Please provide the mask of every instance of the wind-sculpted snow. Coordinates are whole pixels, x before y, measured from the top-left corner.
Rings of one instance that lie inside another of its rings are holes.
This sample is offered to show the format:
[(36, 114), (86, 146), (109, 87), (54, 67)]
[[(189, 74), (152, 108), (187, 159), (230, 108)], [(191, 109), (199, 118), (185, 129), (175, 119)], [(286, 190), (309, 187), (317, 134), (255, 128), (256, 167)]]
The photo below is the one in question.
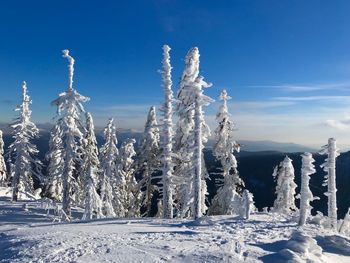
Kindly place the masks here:
[[(5, 196), (6, 188), (0, 188), (0, 262), (22, 263), (31, 262), (275, 262), (269, 260), (285, 248), (294, 251), (299, 257), (304, 251), (308, 255), (317, 255), (317, 262), (350, 262), (350, 239), (344, 236), (331, 234), (314, 225), (306, 224), (303, 228), (303, 234), (299, 237), (294, 234), (298, 227), (296, 222), (290, 220), (285, 216), (272, 213), (252, 213), (250, 220), (243, 220), (235, 216), (221, 216), (203, 217), (197, 220), (163, 219), (146, 218), (138, 219), (101, 219), (93, 221), (80, 221), (83, 210), (72, 207), (72, 216), (78, 220), (67, 223), (53, 222), (52, 210), (47, 217), (43, 200), (23, 201), (16, 203), (10, 203), (10, 196)], [(27, 211), (23, 209), (23, 204), (27, 204)], [(302, 248), (297, 252), (296, 247)]]

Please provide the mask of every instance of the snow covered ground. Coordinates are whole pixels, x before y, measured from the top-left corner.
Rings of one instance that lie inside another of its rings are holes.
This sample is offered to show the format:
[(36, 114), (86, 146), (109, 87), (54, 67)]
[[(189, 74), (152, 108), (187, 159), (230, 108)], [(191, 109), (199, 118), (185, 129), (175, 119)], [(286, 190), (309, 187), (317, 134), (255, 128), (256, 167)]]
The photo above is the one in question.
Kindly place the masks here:
[[(350, 262), (350, 238), (328, 232), (315, 225), (306, 225), (303, 229), (303, 234), (297, 232), (298, 228), (296, 223), (275, 214), (255, 213), (248, 221), (230, 216), (205, 217), (200, 220), (168, 220), (148, 218), (136, 219), (107, 219), (92, 221), (74, 221), (70, 223), (53, 222), (53, 217), (46, 212), (41, 201), (28, 200), (12, 203), (5, 188), (0, 188), (0, 262), (142, 262), (287, 262), (287, 258), (293, 262)], [(77, 217), (81, 216), (81, 211), (75, 209), (72, 214)]]

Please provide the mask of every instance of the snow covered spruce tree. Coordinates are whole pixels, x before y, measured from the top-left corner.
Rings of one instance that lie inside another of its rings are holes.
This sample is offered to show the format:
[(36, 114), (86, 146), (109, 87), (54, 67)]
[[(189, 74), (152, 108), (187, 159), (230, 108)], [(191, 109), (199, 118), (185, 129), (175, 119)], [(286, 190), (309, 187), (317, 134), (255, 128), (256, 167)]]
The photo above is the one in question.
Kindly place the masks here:
[(7, 170), (4, 158), (4, 147), (3, 134), (1, 130), (0, 131), (0, 186), (2, 186), (4, 187), (8, 185)]
[(178, 204), (179, 216), (183, 217), (192, 215), (197, 218), (204, 214), (207, 208), (205, 204), (205, 197), (207, 193), (205, 178), (206, 176), (206, 171), (202, 152), (203, 148), (203, 144), (207, 141), (210, 131), (204, 120), (202, 107), (208, 105), (212, 100), (203, 94), (203, 89), (212, 85), (205, 82), (202, 76), (199, 76), (199, 51), (197, 47), (195, 48), (190, 49), (185, 59), (185, 69), (182, 76), (179, 89), (177, 95), (177, 105), (176, 110), (179, 118), (177, 124), (177, 129), (174, 148), (178, 158), (175, 171), (177, 187), (176, 192), (176, 199)]
[(102, 211), (102, 203), (99, 195), (96, 190), (98, 183), (98, 179), (100, 171), (100, 165), (98, 155), (98, 151), (96, 138), (94, 130), (94, 126), (92, 117), (90, 113), (86, 113), (86, 131), (83, 142), (84, 155), (82, 168), (83, 172), (84, 194), (85, 211), (84, 212), (83, 219), (91, 219), (94, 217), (99, 218), (103, 216)]
[(51, 103), (57, 107), (57, 112), (60, 120), (58, 121), (62, 135), (63, 152), (62, 161), (60, 169), (62, 169), (62, 183), (63, 187), (62, 194), (62, 207), (64, 212), (68, 218), (71, 216), (71, 207), (74, 193), (76, 196), (82, 190), (77, 188), (77, 179), (79, 175), (75, 174), (79, 162), (81, 162), (81, 141), (83, 137), (80, 114), (84, 112), (84, 109), (82, 103), (87, 102), (89, 98), (82, 96), (73, 88), (74, 60), (69, 54), (69, 50), (63, 50), (63, 57), (67, 59), (69, 63), (68, 67), (69, 71), (68, 88), (65, 92), (60, 93), (58, 98)]
[(107, 217), (113, 217), (117, 216), (120, 217), (124, 215), (123, 207), (118, 200), (120, 199), (113, 196), (120, 194), (117, 192), (113, 193), (112, 185), (116, 179), (117, 169), (117, 160), (119, 153), (117, 146), (116, 128), (113, 123), (113, 119), (111, 118), (108, 123), (104, 130), (104, 138), (105, 142), (100, 149), (100, 154), (101, 166), (102, 170), (100, 180), (100, 195), (102, 203), (102, 213)]
[(47, 172), (48, 176), (47, 180), (48, 184), (47, 184), (49, 196), (58, 201), (62, 201), (62, 193), (63, 189), (62, 176), (64, 165), (64, 161), (63, 157), (64, 155), (63, 142), (62, 140), (63, 136), (61, 128), (62, 126), (61, 122), (64, 120), (59, 119), (50, 132), (49, 149), (48, 153), (46, 155), (46, 159), (48, 162)]
[(328, 199), (328, 216), (331, 229), (337, 230), (337, 207), (336, 194), (337, 190), (336, 185), (336, 159), (339, 155), (339, 153), (336, 144), (336, 140), (333, 138), (329, 138), (328, 144), (322, 147), (323, 148), (320, 154), (326, 154), (327, 158), (324, 164), (321, 165), (321, 166), (327, 174), (324, 181), (323, 186), (327, 186), (327, 191), (325, 194)]
[(292, 211), (294, 211), (297, 209), (295, 205), (295, 190), (297, 186), (294, 181), (294, 169), (292, 163), (292, 161), (287, 155), (284, 160), (277, 166), (275, 168), (273, 173), (273, 177), (277, 180), (276, 193), (277, 197), (274, 203), (273, 211), (279, 213), (288, 214)]
[(159, 161), (160, 149), (159, 142), (160, 138), (158, 126), (156, 116), (156, 110), (154, 106), (152, 106), (149, 111), (140, 147), (139, 154), (139, 165), (138, 169), (142, 172), (142, 178), (139, 184), (142, 191), (142, 205), (145, 209), (144, 215), (150, 216), (152, 202), (152, 198), (157, 187), (152, 183), (153, 176), (156, 171), (159, 170), (160, 163)]
[(245, 185), (239, 176), (237, 168), (237, 162), (233, 152), (240, 152), (240, 145), (233, 139), (234, 124), (230, 119), (230, 115), (228, 111), (227, 102), (230, 98), (225, 89), (220, 93), (220, 98), (223, 102), (216, 116), (218, 122), (218, 126), (215, 131), (215, 144), (213, 150), (213, 154), (220, 162), (222, 167), (223, 185), (218, 190), (217, 195), (213, 198), (211, 207), (209, 209), (208, 213), (212, 215), (224, 215), (239, 214), (240, 205), (239, 203), (241, 188)]
[[(170, 54), (169, 56), (170, 47), (164, 44), (163, 49), (163, 67), (161, 72), (163, 81), (165, 100), (161, 110), (162, 110), (163, 115), (162, 132), (160, 136), (162, 153), (161, 159), (162, 169), (162, 183), (163, 205), (163, 218), (173, 218), (173, 192), (174, 188), (173, 181), (173, 170), (174, 168), (172, 151), (173, 149), (173, 104), (173, 97), (172, 86), (171, 73)], [(158, 215), (160, 212), (158, 210)]]
[(119, 200), (123, 206), (124, 216), (129, 217), (136, 217), (140, 216), (141, 194), (140, 188), (136, 180), (133, 166), (134, 162), (133, 158), (136, 154), (134, 149), (135, 139), (128, 139), (124, 141), (120, 149), (120, 153), (118, 165), (117, 170), (117, 185), (119, 194), (118, 196)]
[(314, 160), (311, 153), (305, 153), (301, 155), (302, 157), (301, 179), (300, 201), (300, 209), (299, 224), (300, 226), (304, 225), (307, 219), (311, 214), (312, 207), (309, 203), (313, 201), (320, 198), (314, 197), (309, 187), (310, 175), (314, 174), (316, 171), (313, 164)]
[(14, 142), (9, 147), (9, 162), (11, 163), (12, 183), (13, 192), (12, 193), (12, 200), (17, 202), (19, 191), (24, 191), (33, 194), (34, 192), (33, 177), (35, 177), (40, 181), (42, 181), (42, 176), (41, 171), (42, 165), (40, 161), (34, 156), (38, 154), (37, 147), (31, 143), (31, 140), (38, 137), (39, 131), (34, 123), (30, 120), (31, 116), (31, 111), (29, 107), (31, 103), (30, 97), (27, 93), (27, 89), (26, 82), (23, 82), (22, 89), (22, 103), (15, 109), (19, 112), (19, 116), (11, 126), (13, 129), (13, 134)]

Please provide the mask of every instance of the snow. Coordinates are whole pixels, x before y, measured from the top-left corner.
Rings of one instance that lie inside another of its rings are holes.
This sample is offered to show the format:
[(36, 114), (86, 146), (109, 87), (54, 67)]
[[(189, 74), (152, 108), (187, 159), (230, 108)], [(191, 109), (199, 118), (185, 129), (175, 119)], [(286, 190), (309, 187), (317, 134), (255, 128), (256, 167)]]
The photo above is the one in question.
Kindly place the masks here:
[[(249, 220), (243, 220), (235, 216), (217, 216), (203, 217), (195, 221), (188, 219), (157, 219), (153, 218), (127, 219), (99, 219), (91, 221), (81, 221), (82, 209), (72, 207), (72, 222), (67, 223), (53, 222), (52, 210), (47, 216), (47, 212), (43, 207), (43, 200), (21, 200), (15, 203), (11, 202), (11, 189), (2, 187), (0, 193), (0, 262), (156, 262), (287, 262), (286, 259), (301, 258), (303, 262), (350, 262), (350, 238), (343, 235), (336, 235), (315, 225), (307, 224), (302, 228), (298, 227), (295, 221), (289, 220), (287, 216), (273, 213), (252, 213)], [(22, 207), (25, 203), (27, 207), (27, 211)], [(302, 229), (302, 234), (297, 231)]]

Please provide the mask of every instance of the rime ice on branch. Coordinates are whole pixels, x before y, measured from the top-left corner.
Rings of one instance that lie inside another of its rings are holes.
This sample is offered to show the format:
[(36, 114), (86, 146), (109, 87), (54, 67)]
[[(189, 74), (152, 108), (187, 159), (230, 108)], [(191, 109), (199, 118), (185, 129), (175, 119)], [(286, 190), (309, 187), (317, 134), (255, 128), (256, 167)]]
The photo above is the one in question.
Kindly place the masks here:
[(336, 194), (337, 190), (336, 185), (336, 159), (339, 155), (339, 153), (336, 144), (336, 140), (333, 138), (329, 138), (328, 144), (322, 147), (323, 148), (320, 153), (328, 156), (325, 161), (326, 162), (320, 166), (327, 173), (323, 186), (327, 186), (327, 191), (325, 194), (328, 199), (328, 217), (330, 221), (330, 227), (335, 230), (337, 230), (337, 207)]
[(297, 210), (295, 203), (295, 190), (297, 186), (294, 181), (294, 169), (292, 163), (292, 161), (287, 155), (284, 160), (277, 166), (275, 167), (274, 171), (273, 176), (277, 181), (276, 192), (277, 196), (274, 204), (273, 211), (280, 213), (288, 214), (292, 211)]
[(13, 192), (12, 195), (12, 200), (17, 202), (19, 191), (25, 191), (34, 194), (33, 179), (34, 175), (37, 179), (42, 180), (41, 168), (42, 166), (41, 162), (34, 156), (38, 154), (37, 147), (29, 141), (38, 137), (39, 131), (34, 123), (30, 121), (31, 115), (31, 111), (29, 107), (31, 103), (30, 97), (27, 93), (27, 89), (26, 82), (23, 82), (22, 89), (22, 103), (15, 109), (19, 112), (19, 116), (11, 126), (13, 129), (13, 134), (14, 142), (9, 147), (9, 161), (11, 165), (12, 183)]
[(162, 154), (161, 158), (162, 170), (162, 187), (161, 187), (163, 198), (163, 218), (173, 218), (173, 212), (173, 169), (174, 167), (172, 154), (173, 148), (173, 95), (172, 88), (171, 71), (170, 56), (169, 54), (170, 48), (168, 45), (164, 45), (163, 48), (163, 62), (162, 60), (163, 67), (161, 72), (163, 81), (164, 93), (164, 103), (162, 106), (163, 120), (161, 132), (160, 136), (161, 142)]
[[(84, 109), (82, 103), (86, 102), (90, 99), (81, 95), (73, 88), (74, 59), (69, 54), (69, 50), (63, 50), (63, 57), (67, 59), (69, 63), (68, 67), (69, 71), (68, 78), (68, 87), (67, 91), (61, 93), (57, 99), (52, 102), (52, 105), (57, 106), (57, 113), (60, 118), (58, 122), (62, 131), (63, 151), (62, 173), (62, 182), (63, 188), (62, 207), (65, 214), (70, 218), (71, 212), (71, 207), (73, 199), (73, 187), (77, 185), (77, 181), (74, 175), (77, 168), (77, 162), (80, 158), (79, 149), (81, 147), (80, 143), (83, 137), (82, 131), (80, 114), (84, 112)], [(78, 193), (83, 189), (74, 189)]]
[(314, 197), (309, 187), (310, 175), (314, 174), (316, 171), (313, 164), (314, 160), (311, 153), (305, 153), (301, 155), (302, 157), (301, 179), (300, 201), (300, 211), (299, 224), (300, 226), (304, 225), (307, 219), (311, 214), (312, 207), (309, 203), (320, 198)]

